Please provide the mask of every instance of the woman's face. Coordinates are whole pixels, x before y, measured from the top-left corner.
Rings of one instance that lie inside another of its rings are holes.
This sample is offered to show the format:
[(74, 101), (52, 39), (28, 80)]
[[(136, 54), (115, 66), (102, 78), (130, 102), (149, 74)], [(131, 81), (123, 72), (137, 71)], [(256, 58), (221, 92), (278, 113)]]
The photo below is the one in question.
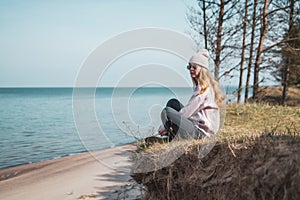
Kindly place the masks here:
[(195, 64), (189, 63), (188, 68), (189, 69), (191, 78), (198, 78), (201, 70), (201, 67), (200, 66)]

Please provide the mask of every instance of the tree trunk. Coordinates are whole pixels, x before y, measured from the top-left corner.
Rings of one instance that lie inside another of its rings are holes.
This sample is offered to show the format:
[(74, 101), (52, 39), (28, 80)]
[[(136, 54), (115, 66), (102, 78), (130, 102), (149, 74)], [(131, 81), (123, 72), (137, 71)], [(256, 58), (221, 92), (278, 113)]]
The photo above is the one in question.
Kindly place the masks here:
[(241, 60), (240, 71), (239, 80), (238, 95), (237, 102), (240, 103), (242, 90), (242, 86), (243, 76), (244, 67), (245, 47), (246, 38), (247, 28), (247, 23), (248, 7), (248, 0), (246, 0), (245, 3), (245, 12), (243, 22), (243, 38), (242, 47)]
[(284, 63), (286, 64), (284, 71), (283, 84), (283, 88), (282, 95), (281, 104), (285, 106), (286, 105), (287, 95), (288, 86), (289, 74), (289, 62)]
[(222, 32), (223, 20), (224, 12), (225, 2), (224, 0), (220, 0), (220, 6), (218, 22), (217, 40), (216, 43), (216, 49), (215, 70), (215, 74), (214, 74), (216, 79), (219, 79), (219, 74), (221, 59), (220, 61), (221, 54), (221, 50)]
[(257, 53), (254, 68), (254, 74), (253, 93), (253, 98), (255, 99), (257, 96), (259, 85), (259, 74), (261, 57), (263, 50), (263, 46), (267, 30), (267, 26), (268, 24), (267, 20), (268, 4), (268, 0), (265, 0), (263, 10), (263, 17), (262, 21), (263, 21), (259, 43), (257, 50)]
[(250, 51), (248, 67), (247, 74), (246, 82), (245, 93), (245, 103), (247, 102), (248, 98), (249, 91), (250, 85), (250, 78), (252, 65), (253, 53), (254, 42), (255, 36), (256, 20), (256, 16), (257, 0), (254, 0), (253, 8), (252, 21), (251, 39), (250, 46)]
[[(288, 86), (289, 78), (289, 65), (290, 63), (288, 58), (287, 61), (285, 64), (284, 69), (285, 67), (284, 71), (283, 84), (283, 88), (281, 104), (285, 106), (286, 105), (287, 97)], [(290, 5), (289, 22), (289, 30), (287, 38), (288, 37), (289, 39), (292, 29), (293, 29), (293, 25), (294, 9), (294, 0), (290, 0)]]
[(205, 49), (208, 49), (208, 43), (207, 28), (207, 24), (206, 19), (207, 21), (206, 16), (206, 0), (202, 0), (202, 4), (203, 16), (203, 23), (204, 35)]

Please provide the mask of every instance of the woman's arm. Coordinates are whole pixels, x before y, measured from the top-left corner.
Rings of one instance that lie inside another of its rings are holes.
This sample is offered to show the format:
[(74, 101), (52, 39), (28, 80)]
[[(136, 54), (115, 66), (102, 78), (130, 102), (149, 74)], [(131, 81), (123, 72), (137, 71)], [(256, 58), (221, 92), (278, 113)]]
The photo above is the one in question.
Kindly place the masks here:
[(179, 112), (184, 116), (187, 118), (189, 118), (194, 114), (199, 111), (199, 109), (200, 105), (204, 103), (205, 97), (206, 96), (204, 92), (203, 94), (194, 94), (189, 101), (188, 104), (183, 107)]

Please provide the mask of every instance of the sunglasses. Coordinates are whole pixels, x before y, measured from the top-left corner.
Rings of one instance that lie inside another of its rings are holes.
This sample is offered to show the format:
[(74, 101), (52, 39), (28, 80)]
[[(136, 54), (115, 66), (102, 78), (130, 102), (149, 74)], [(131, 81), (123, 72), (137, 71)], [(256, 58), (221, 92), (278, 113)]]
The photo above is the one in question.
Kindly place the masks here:
[(195, 70), (200, 66), (194, 65), (189, 64), (188, 66), (187, 64), (187, 69), (190, 70), (192, 68)]

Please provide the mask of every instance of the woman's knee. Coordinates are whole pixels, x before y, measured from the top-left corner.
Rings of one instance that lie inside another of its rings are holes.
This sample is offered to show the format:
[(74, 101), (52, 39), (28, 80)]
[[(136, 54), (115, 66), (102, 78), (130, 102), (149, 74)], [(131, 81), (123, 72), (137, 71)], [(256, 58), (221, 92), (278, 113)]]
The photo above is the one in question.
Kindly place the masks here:
[(177, 99), (173, 98), (174, 99), (171, 99), (168, 101), (166, 106), (174, 109), (177, 111), (179, 111), (183, 106)]
[(175, 98), (173, 98), (168, 101), (166, 106), (168, 107), (172, 107), (170, 105), (179, 103), (179, 101)]

